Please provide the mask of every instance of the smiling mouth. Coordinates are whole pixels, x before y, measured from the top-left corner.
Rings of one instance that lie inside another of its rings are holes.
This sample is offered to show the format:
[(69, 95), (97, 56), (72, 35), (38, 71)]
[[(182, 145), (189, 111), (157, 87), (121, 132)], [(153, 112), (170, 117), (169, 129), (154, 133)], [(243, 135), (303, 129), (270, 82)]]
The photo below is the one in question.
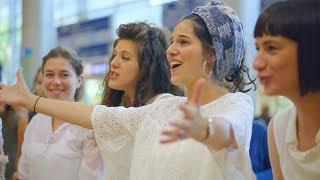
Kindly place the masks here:
[(171, 63), (170, 65), (170, 69), (173, 70), (177, 68), (183, 64), (180, 63)]
[(114, 79), (118, 77), (119, 75), (119, 74), (113, 71), (110, 72), (110, 77), (109, 75), (110, 79)]
[(50, 91), (64, 91), (61, 89), (50, 89)]
[(182, 64), (177, 64), (173, 65), (171, 69), (174, 69), (180, 66)]
[(53, 89), (49, 91), (53, 94), (59, 94), (65, 92), (62, 90)]

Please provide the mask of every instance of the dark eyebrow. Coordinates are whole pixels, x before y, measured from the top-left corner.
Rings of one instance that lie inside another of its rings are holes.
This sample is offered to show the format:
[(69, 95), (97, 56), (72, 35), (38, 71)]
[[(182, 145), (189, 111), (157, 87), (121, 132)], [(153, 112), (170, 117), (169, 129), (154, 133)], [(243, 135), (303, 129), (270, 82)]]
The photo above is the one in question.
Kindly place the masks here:
[[(191, 39), (191, 38), (185, 35), (179, 34), (180, 35), (176, 35), (180, 38), (186, 38)], [(170, 37), (170, 42), (173, 42), (173, 36)]]
[[(131, 53), (125, 50), (119, 52), (122, 53), (126, 53), (130, 55), (131, 55)], [(114, 53), (118, 54), (116, 50), (114, 50)]]
[[(47, 73), (45, 72), (52, 73), (55, 71), (48, 69), (43, 72)], [(70, 71), (68, 70), (62, 70), (63, 73), (70, 73)]]
[(267, 45), (273, 43), (275, 41), (271, 40), (269, 40), (264, 42), (263, 41), (263, 45)]
[(123, 51), (122, 52), (122, 53), (126, 53), (130, 55), (131, 53), (125, 50)]
[(178, 35), (178, 37), (186, 38), (191, 39), (191, 38), (185, 35)]

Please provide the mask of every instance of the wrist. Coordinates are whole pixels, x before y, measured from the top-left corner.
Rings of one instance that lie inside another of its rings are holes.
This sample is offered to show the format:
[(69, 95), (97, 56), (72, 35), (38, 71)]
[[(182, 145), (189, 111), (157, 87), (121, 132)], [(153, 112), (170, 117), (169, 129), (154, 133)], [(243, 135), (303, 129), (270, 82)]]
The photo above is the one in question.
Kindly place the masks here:
[(24, 107), (28, 109), (33, 111), (33, 110), (35, 103), (39, 96), (38, 96), (31, 94), (29, 96), (28, 94), (23, 105)]
[(202, 141), (203, 142), (204, 142), (213, 137), (214, 133), (213, 124), (212, 125), (213, 121), (211, 118), (208, 118), (207, 121), (206, 134)]

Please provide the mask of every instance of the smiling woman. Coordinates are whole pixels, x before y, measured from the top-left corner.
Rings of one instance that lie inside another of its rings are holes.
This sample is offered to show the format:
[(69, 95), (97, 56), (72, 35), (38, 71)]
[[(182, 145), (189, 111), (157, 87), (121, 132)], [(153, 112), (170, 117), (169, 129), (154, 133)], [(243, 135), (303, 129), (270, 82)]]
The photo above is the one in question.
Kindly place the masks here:
[[(18, 173), (19, 179), (46, 179), (50, 178), (59, 179), (98, 179), (102, 178), (102, 161), (98, 149), (93, 140), (93, 132), (77, 126), (66, 123), (57, 118), (53, 118), (42, 114), (37, 114), (32, 119), (25, 132), (25, 137), (19, 162), (18, 169)], [(45, 97), (52, 99), (67, 101), (76, 101), (80, 99), (80, 93), (83, 82), (82, 76), (81, 76), (83, 69), (80, 58), (73, 52), (63, 48), (58, 47), (53, 49), (43, 58), (42, 69), (42, 86)], [(58, 166), (63, 168), (59, 170), (55, 169)]]

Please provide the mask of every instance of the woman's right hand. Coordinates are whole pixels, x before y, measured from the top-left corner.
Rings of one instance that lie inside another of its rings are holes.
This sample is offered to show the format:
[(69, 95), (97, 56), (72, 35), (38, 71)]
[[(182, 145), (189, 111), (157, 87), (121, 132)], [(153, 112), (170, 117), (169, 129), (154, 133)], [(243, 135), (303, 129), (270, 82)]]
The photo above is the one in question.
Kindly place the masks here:
[(28, 88), (22, 75), (22, 68), (18, 68), (20, 69), (17, 72), (17, 80), (15, 84), (13, 85), (0, 84), (0, 103), (3, 103), (16, 106), (20, 106), (30, 108), (32, 108), (27, 106), (32, 106), (32, 104), (30, 101), (32, 97), (32, 95)]

